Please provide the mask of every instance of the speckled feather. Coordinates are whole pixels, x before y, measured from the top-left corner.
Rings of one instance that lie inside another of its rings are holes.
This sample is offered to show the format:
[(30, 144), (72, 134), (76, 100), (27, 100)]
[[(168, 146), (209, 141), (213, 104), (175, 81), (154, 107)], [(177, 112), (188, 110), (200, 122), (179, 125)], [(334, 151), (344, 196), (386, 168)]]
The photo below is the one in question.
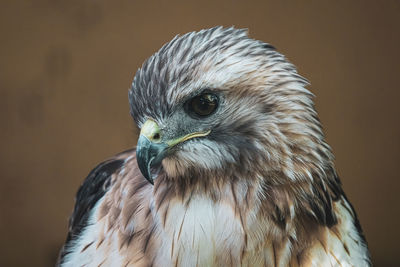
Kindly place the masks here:
[[(132, 115), (139, 127), (149, 118), (157, 121), (167, 137), (196, 130), (213, 129), (208, 137), (190, 140), (179, 145), (172, 154), (162, 161), (163, 171), (151, 186), (137, 168), (135, 150), (127, 151), (102, 164), (90, 174), (78, 192), (76, 206), (70, 222), (69, 234), (58, 263), (65, 266), (371, 266), (368, 249), (354, 210), (344, 194), (333, 164), (333, 156), (327, 144), (312, 100), (313, 96), (305, 87), (307, 83), (290, 63), (270, 45), (249, 38), (245, 30), (218, 27), (175, 37), (144, 63), (135, 76), (129, 95)], [(186, 117), (182, 107), (186, 100), (208, 89), (221, 97), (220, 108), (211, 118), (198, 121)]]

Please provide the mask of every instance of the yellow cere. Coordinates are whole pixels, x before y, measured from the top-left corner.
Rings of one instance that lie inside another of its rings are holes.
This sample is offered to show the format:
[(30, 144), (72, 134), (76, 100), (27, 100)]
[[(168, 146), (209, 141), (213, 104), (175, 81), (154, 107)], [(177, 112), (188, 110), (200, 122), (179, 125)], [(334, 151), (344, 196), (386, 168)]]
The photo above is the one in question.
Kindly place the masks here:
[(159, 127), (157, 123), (150, 119), (148, 119), (142, 126), (140, 134), (143, 135), (153, 142), (161, 142), (161, 132)]

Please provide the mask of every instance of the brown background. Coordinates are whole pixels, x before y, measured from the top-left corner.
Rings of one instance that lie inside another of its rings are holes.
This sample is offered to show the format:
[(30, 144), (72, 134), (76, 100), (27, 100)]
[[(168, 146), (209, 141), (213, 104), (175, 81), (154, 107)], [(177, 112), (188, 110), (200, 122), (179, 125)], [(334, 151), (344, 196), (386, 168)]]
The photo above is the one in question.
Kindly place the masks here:
[(140, 4), (133, 1), (48, 1), (17, 1), (0, 2), (0, 120), (1, 124), (0, 175), (0, 266), (51, 266), (65, 237), (68, 217), (73, 207), (73, 197), (79, 185), (91, 168), (107, 157), (135, 145), (137, 132), (129, 115), (127, 92), (134, 74), (142, 62), (176, 34), (218, 25), (250, 28), (250, 36), (273, 44), (297, 66), (300, 73), (311, 81), (311, 89), (316, 95), (316, 103), (328, 140), (336, 156), (336, 164), (346, 192), (359, 214), (376, 266), (394, 266), (399, 263), (400, 214), (398, 206), (400, 179), (398, 172), (400, 140), (399, 110), (400, 32), (400, 1), (261, 1), (203, 2), (159, 2), (155, 4)]

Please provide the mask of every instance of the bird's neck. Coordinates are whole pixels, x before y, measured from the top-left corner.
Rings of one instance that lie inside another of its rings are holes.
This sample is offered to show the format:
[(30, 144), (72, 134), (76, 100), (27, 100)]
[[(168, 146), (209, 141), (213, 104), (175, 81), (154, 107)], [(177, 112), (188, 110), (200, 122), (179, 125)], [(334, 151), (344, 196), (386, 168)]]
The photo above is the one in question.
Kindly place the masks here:
[[(337, 220), (333, 211), (331, 202), (342, 195), (341, 187), (335, 175), (335, 170), (332, 168), (324, 173), (325, 177), (315, 177), (313, 182), (306, 179), (297, 181), (289, 181), (288, 177), (280, 177), (281, 181), (287, 181), (280, 184), (267, 182), (276, 178), (268, 178), (269, 175), (285, 175), (281, 173), (267, 173), (262, 177), (258, 174), (253, 175), (251, 180), (228, 176), (224, 177), (220, 174), (214, 174), (209, 177), (190, 177), (186, 180), (170, 178), (165, 175), (159, 178), (154, 187), (153, 193), (155, 209), (160, 216), (161, 222), (165, 227), (167, 221), (171, 216), (170, 210), (173, 205), (181, 205), (183, 214), (192, 208), (201, 210), (198, 206), (210, 205), (210, 207), (223, 207), (224, 213), (229, 213), (233, 220), (238, 221), (240, 230), (249, 233), (254, 232), (254, 237), (271, 233), (270, 238), (279, 240), (292, 234), (305, 224), (312, 228), (317, 225), (325, 225), (330, 226), (335, 224)], [(219, 219), (217, 215), (214, 218), (217, 223)]]

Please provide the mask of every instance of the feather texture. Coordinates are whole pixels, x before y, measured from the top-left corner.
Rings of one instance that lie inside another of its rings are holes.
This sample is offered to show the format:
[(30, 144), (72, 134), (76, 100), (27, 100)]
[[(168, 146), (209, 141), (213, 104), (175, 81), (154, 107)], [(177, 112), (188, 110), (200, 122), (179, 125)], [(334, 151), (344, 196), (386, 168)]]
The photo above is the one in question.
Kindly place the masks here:
[[(142, 175), (137, 164), (135, 150), (127, 151), (100, 165), (90, 174), (78, 192), (76, 206), (70, 221), (70, 231), (59, 261), (60, 266), (371, 266), (368, 249), (354, 210), (345, 195), (334, 167), (331, 149), (327, 144), (312, 100), (313, 96), (305, 87), (307, 83), (290, 63), (270, 45), (249, 38), (244, 30), (217, 27), (176, 37), (148, 60), (136, 74), (129, 95), (132, 115), (139, 127), (149, 118), (158, 123), (163, 132), (163, 138), (172, 138), (188, 132), (210, 130), (208, 137), (192, 139), (178, 145), (162, 162), (162, 170), (152, 186)], [(209, 118), (198, 120), (188, 117), (183, 108), (184, 103), (205, 90), (211, 91), (220, 97), (219, 109)]]

